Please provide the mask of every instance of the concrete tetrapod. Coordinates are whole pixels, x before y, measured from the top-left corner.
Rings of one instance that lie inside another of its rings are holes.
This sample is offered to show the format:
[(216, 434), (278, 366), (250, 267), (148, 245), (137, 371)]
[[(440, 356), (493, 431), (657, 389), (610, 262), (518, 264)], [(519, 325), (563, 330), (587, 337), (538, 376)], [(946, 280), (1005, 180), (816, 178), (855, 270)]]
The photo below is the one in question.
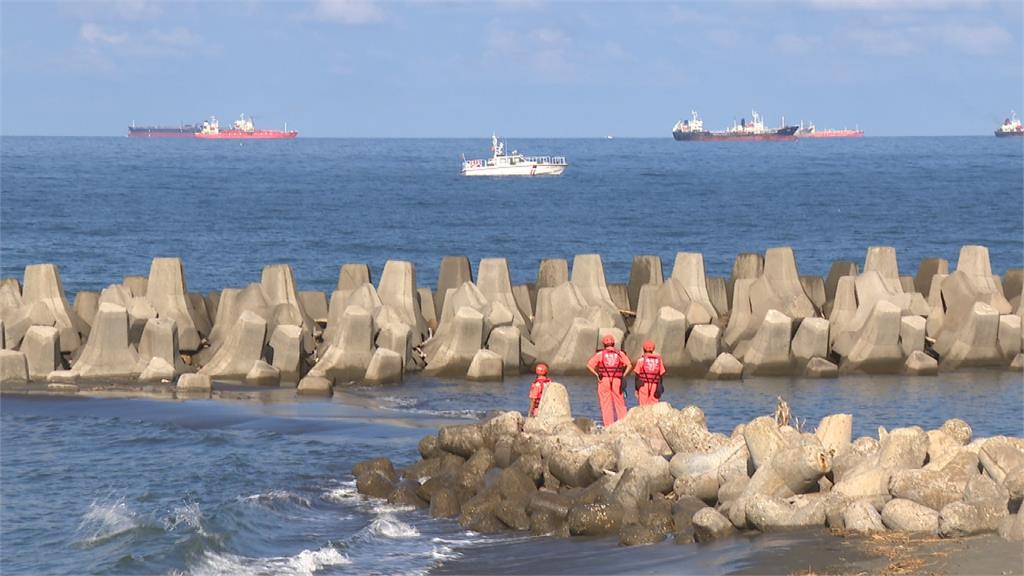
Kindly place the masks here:
[(791, 373), (793, 365), (790, 344), (792, 319), (778, 310), (769, 310), (751, 342), (749, 347), (743, 357), (744, 371), (745, 375), (781, 375)]
[(801, 284), (794, 254), (791, 247), (778, 247), (768, 249), (765, 254), (764, 277), (770, 285), (773, 293), (783, 304), (779, 311), (794, 319), (799, 319), (816, 316), (817, 312), (812, 302), (805, 293)]
[(736, 280), (744, 279), (755, 280), (763, 275), (764, 265), (764, 256), (758, 253), (740, 253), (735, 258), (731, 273), (727, 283), (727, 290), (728, 304), (731, 311), (733, 305)]
[(298, 291), (292, 267), (287, 264), (266, 265), (262, 270), (260, 285), (268, 305), (275, 310), (275, 325), (298, 325), (311, 335), (316, 334), (319, 330), (318, 326), (307, 313), (304, 307)]
[(615, 323), (614, 327), (625, 333), (626, 327), (624, 321), (617, 307), (611, 299), (606, 280), (601, 256), (597, 254), (582, 254), (574, 256), (572, 271), (572, 283), (578, 290), (583, 302), (587, 305), (606, 310)]
[(253, 312), (247, 310), (242, 313), (222, 345), (207, 364), (200, 369), (199, 373), (216, 379), (236, 381), (243, 381), (252, 369), (256, 362), (261, 360), (267, 333), (267, 321)]
[(413, 346), (419, 346), (427, 335), (427, 328), (419, 304), (419, 300), (417, 296), (416, 273), (414, 264), (406, 261), (389, 260), (385, 264), (377, 290), (384, 308), (374, 317), (379, 325), (385, 325), (393, 321), (397, 321), (406, 324), (412, 330), (411, 339)]
[(528, 333), (530, 323), (529, 318), (524, 317), (520, 312), (519, 307), (513, 294), (507, 260), (503, 258), (483, 258), (479, 264), (476, 285), (490, 303), (501, 303), (511, 311), (513, 316), (512, 325), (519, 327)]
[(627, 285), (627, 292), (630, 310), (637, 310), (638, 301), (641, 288), (646, 285), (660, 285), (663, 281), (662, 263), (660, 257), (653, 255), (634, 256)]
[(914, 279), (915, 288), (918, 292), (927, 296), (931, 294), (931, 287), (932, 281), (935, 275), (940, 274), (945, 276), (949, 274), (949, 264), (947, 260), (943, 258), (930, 258), (921, 261), (916, 275)]
[(154, 258), (150, 268), (145, 297), (152, 305), (159, 317), (173, 320), (178, 328), (179, 345), (183, 351), (191, 352), (199, 349), (202, 336), (197, 329), (192, 305), (188, 297), (182, 262), (180, 258)]
[(72, 310), (65, 296), (59, 272), (55, 264), (33, 264), (26, 267), (24, 273), (24, 284), (21, 296), (23, 306), (31, 306), (37, 302), (46, 308), (54, 320), (54, 324), (60, 332), (61, 351), (67, 353), (76, 351), (81, 344), (79, 320)]
[(0, 389), (9, 389), (27, 385), (29, 378), (28, 366), (26, 356), (22, 351), (5, 350), (0, 350)]
[(27, 362), (29, 379), (35, 381), (44, 381), (50, 372), (63, 367), (63, 362), (60, 350), (59, 335), (59, 330), (52, 326), (32, 326), (27, 331), (22, 342), (20, 349), (25, 355)]
[(174, 320), (167, 318), (155, 318), (147, 321), (143, 330), (139, 343), (139, 373), (151, 363), (152, 358), (157, 357), (161, 359), (172, 368), (172, 378), (187, 371), (187, 367), (181, 358), (178, 339), (177, 325)]
[(364, 376), (363, 381), (369, 384), (388, 384), (401, 382), (403, 374), (403, 359), (400, 354), (387, 348), (378, 347), (375, 351)]
[(465, 256), (446, 256), (442, 258), (439, 270), (435, 300), (435, 316), (440, 320), (446, 297), (449, 290), (455, 290), (467, 282), (472, 282), (473, 278), (469, 259)]
[(269, 345), (271, 352), (272, 365), (279, 371), (281, 383), (297, 383), (306, 372), (306, 368), (302, 346), (302, 330), (299, 326), (289, 325), (279, 325), (274, 328), (269, 340)]
[(712, 320), (718, 319), (717, 311), (711, 301), (707, 287), (707, 278), (705, 272), (703, 254), (695, 252), (679, 252), (676, 256), (673, 267), (672, 278), (680, 281), (684, 288), (689, 299), (703, 307)]
[(362, 307), (351, 305), (345, 309), (340, 321), (340, 329), (334, 333), (334, 339), (320, 359), (309, 371), (310, 376), (324, 377), (333, 382), (338, 383), (345, 381), (358, 381), (363, 378), (375, 351), (375, 327), (374, 318)]
[(72, 368), (82, 379), (118, 379), (127, 380), (132, 376), (138, 363), (138, 354), (128, 341), (128, 314), (125, 308), (116, 304), (104, 303), (100, 307), (94, 320), (94, 325), (84, 349)]
[(469, 306), (462, 306), (456, 312), (452, 322), (443, 323), (427, 351), (427, 362), (426, 373), (460, 377), (465, 376), (474, 358), (484, 343), (484, 315)]
[(467, 371), (466, 378), (472, 381), (501, 381), (503, 378), (503, 358), (498, 354), (492, 351), (485, 349), (480, 349), (475, 354)]
[(371, 273), (368, 265), (364, 263), (345, 263), (340, 267), (336, 290), (340, 291), (353, 290), (363, 285), (372, 283)]
[(946, 370), (955, 369), (961, 367), (999, 365), (1003, 363), (1002, 354), (998, 345), (999, 323), (1000, 316), (996, 309), (984, 302), (975, 302), (970, 313), (955, 332), (949, 328), (948, 320), (933, 348), (940, 358), (940, 368)]
[(73, 311), (75, 312), (85, 325), (91, 329), (95, 315), (99, 306), (99, 293), (91, 291), (79, 291), (75, 296)]
[(844, 354), (840, 363), (840, 372), (845, 373), (861, 372), (866, 373), (897, 373), (902, 369), (904, 360), (902, 348), (899, 341), (901, 312), (897, 306), (887, 301), (878, 301), (873, 307), (871, 315), (863, 327), (858, 331), (848, 352)]

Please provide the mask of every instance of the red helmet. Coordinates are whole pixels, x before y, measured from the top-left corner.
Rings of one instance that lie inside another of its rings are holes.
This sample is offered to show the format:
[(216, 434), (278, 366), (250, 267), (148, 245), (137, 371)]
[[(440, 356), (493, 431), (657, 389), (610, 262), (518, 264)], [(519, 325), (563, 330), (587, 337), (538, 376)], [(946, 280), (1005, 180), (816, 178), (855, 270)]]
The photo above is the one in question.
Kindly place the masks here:
[(610, 334), (606, 334), (602, 339), (602, 345), (606, 347), (610, 346), (614, 346), (616, 342), (614, 336)]
[(539, 376), (546, 376), (548, 373), (548, 366), (543, 363), (538, 363), (535, 369), (535, 373)]
[(655, 349), (655, 343), (651, 340), (645, 340), (642, 345), (643, 351), (646, 352), (653, 352)]

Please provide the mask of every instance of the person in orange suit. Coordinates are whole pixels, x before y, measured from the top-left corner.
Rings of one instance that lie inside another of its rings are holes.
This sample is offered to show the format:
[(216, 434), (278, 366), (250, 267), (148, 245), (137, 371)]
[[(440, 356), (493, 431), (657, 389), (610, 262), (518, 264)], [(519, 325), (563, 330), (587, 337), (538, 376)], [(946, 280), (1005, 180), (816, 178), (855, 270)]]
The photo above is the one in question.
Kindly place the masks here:
[(655, 404), (659, 402), (663, 391), (662, 380), (666, 370), (662, 357), (654, 352), (655, 348), (655, 343), (649, 339), (642, 343), (643, 354), (637, 361), (634, 372), (637, 378), (636, 387), (638, 401), (641, 406)]
[(531, 417), (535, 416), (541, 400), (546, 384), (552, 381), (547, 377), (548, 371), (547, 365), (543, 363), (538, 363), (535, 369), (537, 377), (531, 385), (529, 392), (530, 406), (528, 415)]
[(605, 335), (602, 340), (603, 349), (595, 353), (587, 364), (587, 368), (598, 380), (597, 393), (604, 426), (607, 427), (626, 416), (625, 393), (623, 386), (623, 380), (632, 368), (631, 361), (625, 353), (615, 347), (615, 338), (611, 335)]

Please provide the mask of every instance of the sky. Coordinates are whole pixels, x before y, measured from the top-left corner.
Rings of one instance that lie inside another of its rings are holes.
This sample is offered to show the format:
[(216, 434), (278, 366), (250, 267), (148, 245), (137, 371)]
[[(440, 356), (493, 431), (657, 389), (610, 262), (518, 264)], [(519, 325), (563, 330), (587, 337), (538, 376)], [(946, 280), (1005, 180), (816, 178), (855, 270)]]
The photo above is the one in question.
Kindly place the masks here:
[(812, 120), (820, 128), (861, 127), (870, 135), (988, 135), (1014, 109), (1024, 114), (1024, 2), (992, 0), (796, 0), (781, 2), (582, 2), (561, 0), (449, 1), (320, 0), (304, 2), (245, 0), (210, 2), (138, 0), (64, 2), (0, 0), (0, 133), (7, 135), (124, 135), (127, 125), (196, 122), (212, 115), (231, 121), (241, 113), (253, 114), (259, 127), (298, 129), (303, 137), (483, 137), (495, 130), (511, 137), (666, 137), (675, 122), (698, 110), (708, 129), (722, 129), (757, 109), (771, 126)]

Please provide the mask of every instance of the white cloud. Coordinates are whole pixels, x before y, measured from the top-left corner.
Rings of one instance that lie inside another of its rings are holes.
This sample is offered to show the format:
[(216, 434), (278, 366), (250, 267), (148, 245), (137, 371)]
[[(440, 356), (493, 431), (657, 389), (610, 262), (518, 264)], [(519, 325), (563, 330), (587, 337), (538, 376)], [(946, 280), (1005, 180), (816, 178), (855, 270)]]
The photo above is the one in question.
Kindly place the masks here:
[(939, 26), (936, 30), (937, 36), (945, 43), (966, 53), (974, 55), (989, 55), (994, 54), (1012, 45), (1013, 39), (1009, 32), (997, 25), (986, 25), (976, 26), (957, 24)]
[(572, 38), (562, 30), (554, 28), (539, 28), (526, 33), (510, 30), (502, 26), (493, 26), (487, 38), (487, 48), (484, 52), (483, 59), (490, 63), (500, 62), (502, 66), (518, 65), (523, 70), (533, 70), (551, 78), (561, 78), (572, 73), (573, 67), (570, 61)]
[(201, 38), (189, 29), (182, 27), (177, 27), (170, 30), (151, 30), (148, 35), (151, 40), (156, 44), (167, 48), (186, 49), (200, 46), (203, 43)]
[(804, 54), (809, 53), (817, 48), (821, 43), (821, 38), (817, 36), (805, 36), (789, 33), (776, 35), (771, 44), (777, 51), (788, 54)]
[(882, 30), (866, 28), (857, 28), (850, 32), (849, 36), (855, 42), (859, 44), (864, 51), (870, 54), (890, 56), (904, 56), (920, 52), (920, 47), (917, 41), (918, 29), (894, 30)]
[(79, 34), (80, 38), (89, 44), (98, 45), (117, 45), (125, 43), (128, 39), (128, 34), (113, 34), (107, 32), (97, 24), (90, 22), (81, 24)]
[(362, 24), (382, 20), (384, 16), (384, 12), (374, 0), (319, 0), (313, 5), (312, 17), (318, 20), (336, 22), (347, 24)]

